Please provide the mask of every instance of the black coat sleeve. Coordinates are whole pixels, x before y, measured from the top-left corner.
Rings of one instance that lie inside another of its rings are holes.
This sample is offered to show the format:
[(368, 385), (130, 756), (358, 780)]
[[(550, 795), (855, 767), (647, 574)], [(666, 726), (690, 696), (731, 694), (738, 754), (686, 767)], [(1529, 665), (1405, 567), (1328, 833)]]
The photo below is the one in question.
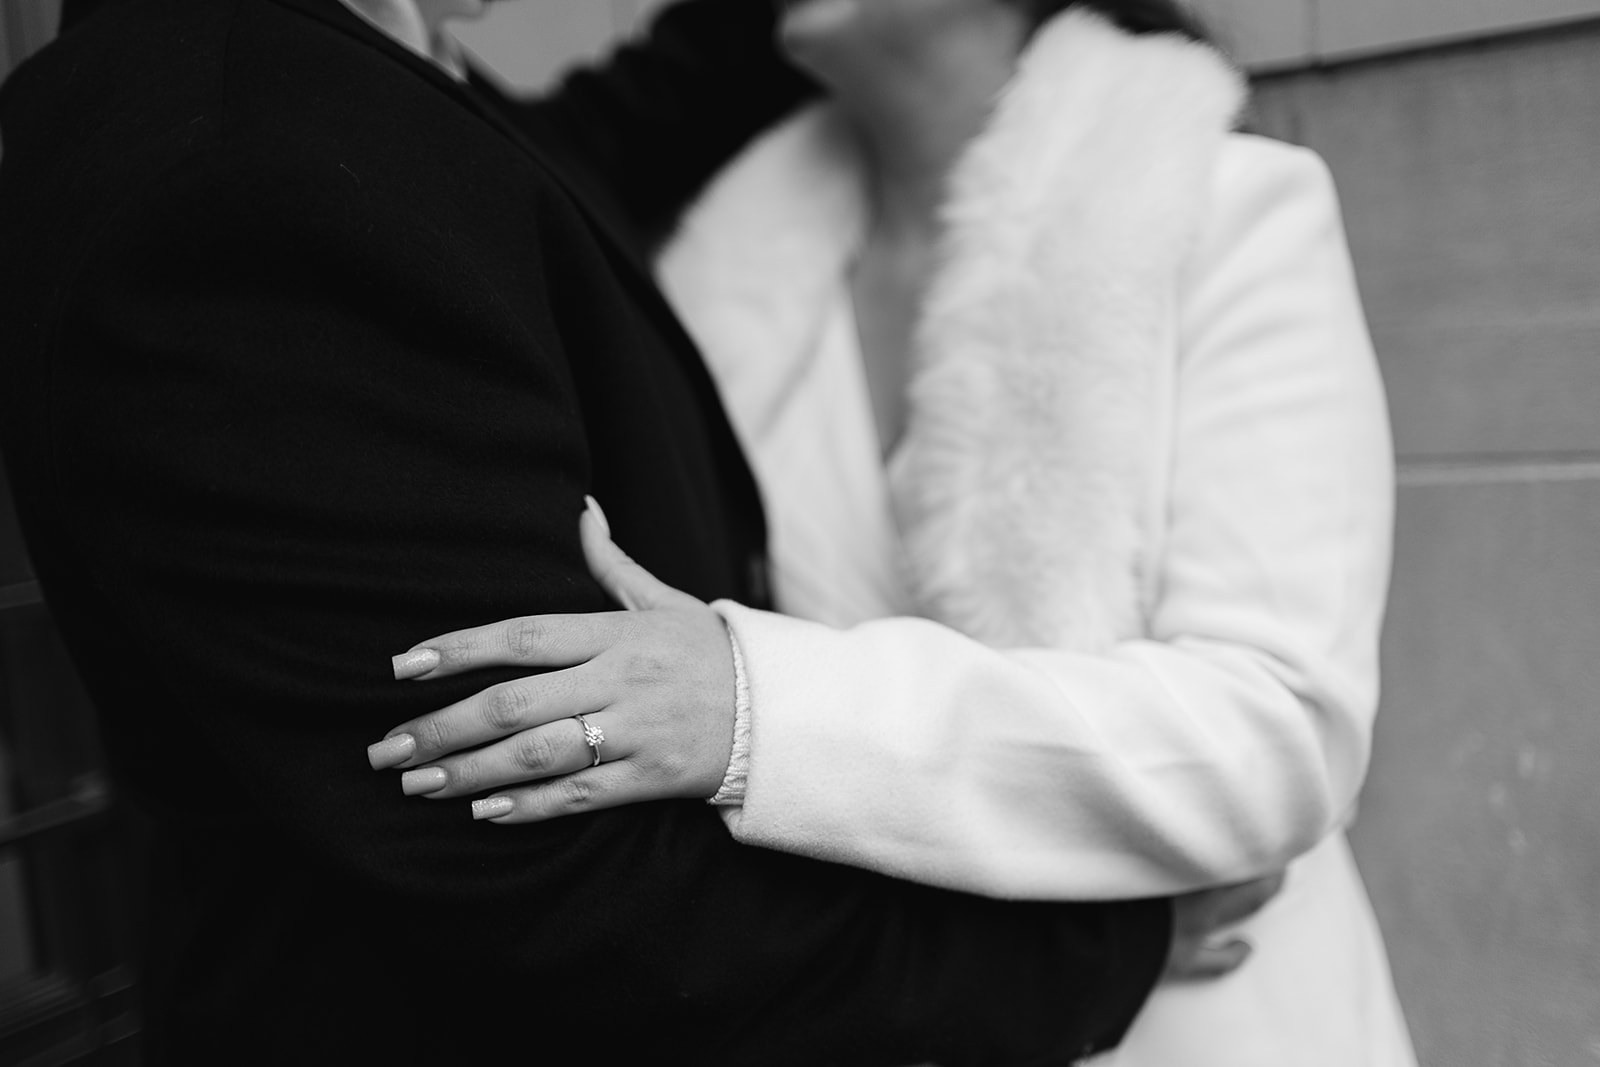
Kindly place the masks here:
[(641, 233), (662, 233), (704, 183), (749, 138), (787, 110), (816, 93), (816, 86), (781, 57), (774, 41), (776, 4), (769, 0), (687, 0), (663, 10), (639, 39), (624, 44), (603, 62), (571, 72), (551, 94), (507, 107), (507, 112), (533, 140), (560, 157)]

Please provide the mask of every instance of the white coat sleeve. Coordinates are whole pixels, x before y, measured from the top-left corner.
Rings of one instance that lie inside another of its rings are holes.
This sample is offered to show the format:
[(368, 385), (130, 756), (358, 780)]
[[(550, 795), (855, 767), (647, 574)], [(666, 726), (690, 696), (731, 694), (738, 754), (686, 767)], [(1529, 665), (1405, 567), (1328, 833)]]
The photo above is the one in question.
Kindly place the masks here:
[(1364, 776), (1377, 696), (1377, 642), (1388, 579), (1392, 516), (1392, 457), (1384, 400), (1349, 261), (1331, 179), (1313, 153), (1237, 137), (1219, 163), (1206, 220), (1183, 282), (1175, 431), (1167, 518), (1146, 635), (1094, 656), (1049, 649), (993, 650), (931, 621), (895, 617), (844, 630), (718, 602), (744, 653), (751, 703), (751, 747), (745, 803), (723, 813), (738, 840), (994, 897), (1091, 899), (1168, 894), (1277, 870), (1345, 821)]

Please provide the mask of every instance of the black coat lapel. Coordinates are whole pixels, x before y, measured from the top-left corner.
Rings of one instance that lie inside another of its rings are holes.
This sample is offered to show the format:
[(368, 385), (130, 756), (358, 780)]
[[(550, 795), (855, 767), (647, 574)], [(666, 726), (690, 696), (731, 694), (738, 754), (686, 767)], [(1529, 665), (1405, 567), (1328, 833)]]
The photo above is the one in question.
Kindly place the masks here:
[(469, 84), (462, 84), (435, 65), (399, 44), (336, 0), (274, 0), (282, 6), (292, 8), (329, 25), (381, 51), (478, 116), (544, 171), (577, 205), (600, 239), (619, 275), (665, 335), (685, 365), (698, 390), (704, 390), (721, 418), (721, 407), (714, 386), (694, 344), (661, 293), (645, 260), (641, 242), (622, 235), (615, 220), (555, 157), (532, 142), (506, 115), (517, 105), (504, 97), (487, 79), (475, 75)]
[[(474, 76), (469, 84), (463, 84), (438, 67), (395, 41), (336, 0), (272, 0), (276, 3), (324, 23), (383, 53), (473, 113), (527, 157), (571, 198), (592, 228), (619, 278), (660, 332), (678, 360), (698, 400), (721, 461), (721, 477), (747, 521), (754, 525), (754, 543), (765, 546), (766, 537), (765, 517), (755, 479), (727, 417), (719, 393), (698, 349), (654, 280), (640, 242), (623, 237), (609, 214), (556, 159), (530, 140), (506, 115), (517, 106), (482, 76)], [(765, 599), (759, 590), (752, 594), (756, 602)], [(754, 584), (764, 587), (764, 572)]]

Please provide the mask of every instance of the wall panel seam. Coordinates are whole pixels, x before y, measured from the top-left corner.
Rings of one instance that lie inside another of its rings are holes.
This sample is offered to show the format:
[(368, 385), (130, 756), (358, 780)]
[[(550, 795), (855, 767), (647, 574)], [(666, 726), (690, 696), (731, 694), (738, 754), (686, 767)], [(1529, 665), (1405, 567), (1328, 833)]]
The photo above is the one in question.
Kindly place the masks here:
[(1298, 75), (1332, 72), (1346, 67), (1404, 61), (1437, 52), (1463, 51), (1600, 26), (1600, 14), (1586, 13), (1554, 16), (1543, 19), (1423, 37), (1399, 39), (1386, 43), (1329, 51), (1318, 45), (1311, 55), (1244, 63), (1245, 68), (1252, 77), (1264, 80), (1293, 78)]
[(1400, 463), (1397, 474), (1397, 484), (1401, 488), (1436, 487), (1440, 486), (1583, 482), (1600, 481), (1600, 461), (1590, 460), (1530, 462), (1509, 459), (1502, 461), (1481, 463), (1460, 463), (1444, 461), (1433, 463)]

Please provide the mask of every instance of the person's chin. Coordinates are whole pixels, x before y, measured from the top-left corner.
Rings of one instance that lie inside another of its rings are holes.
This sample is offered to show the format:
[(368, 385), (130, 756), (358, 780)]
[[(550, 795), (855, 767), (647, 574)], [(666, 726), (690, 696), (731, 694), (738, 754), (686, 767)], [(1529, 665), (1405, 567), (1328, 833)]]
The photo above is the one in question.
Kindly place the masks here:
[(774, 0), (783, 25), (815, 26), (819, 28), (836, 26), (852, 20), (859, 6), (859, 0)]
[(804, 65), (805, 56), (832, 37), (853, 21), (858, 9), (858, 0), (773, 0), (780, 12), (777, 34), (784, 51), (794, 60)]

